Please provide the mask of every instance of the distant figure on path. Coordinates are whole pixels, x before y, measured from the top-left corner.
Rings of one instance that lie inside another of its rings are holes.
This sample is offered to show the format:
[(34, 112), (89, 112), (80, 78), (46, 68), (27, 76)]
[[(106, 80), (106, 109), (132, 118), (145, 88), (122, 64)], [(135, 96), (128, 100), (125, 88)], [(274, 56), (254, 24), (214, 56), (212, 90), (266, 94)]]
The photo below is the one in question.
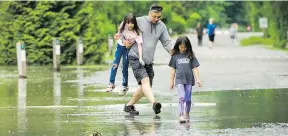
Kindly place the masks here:
[(209, 38), (209, 48), (211, 49), (213, 47), (215, 35), (216, 24), (214, 24), (214, 21), (211, 17), (209, 20), (209, 23), (206, 28), (207, 30), (207, 34)]
[(203, 30), (203, 28), (199, 22), (197, 25), (196, 31), (198, 42), (198, 46), (202, 46)]
[(238, 30), (237, 29), (237, 24), (235, 23), (233, 24), (232, 24), (229, 31), (230, 35), (231, 43), (234, 44), (237, 39), (237, 35), (236, 35)]

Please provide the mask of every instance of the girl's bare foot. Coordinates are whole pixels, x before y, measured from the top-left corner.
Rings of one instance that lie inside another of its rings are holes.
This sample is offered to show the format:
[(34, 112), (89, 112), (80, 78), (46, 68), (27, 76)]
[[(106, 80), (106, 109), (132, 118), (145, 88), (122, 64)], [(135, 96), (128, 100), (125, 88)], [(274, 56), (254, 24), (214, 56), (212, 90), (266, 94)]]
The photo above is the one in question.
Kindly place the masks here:
[(185, 116), (180, 116), (179, 121), (181, 123), (186, 123), (186, 121), (184, 117)]

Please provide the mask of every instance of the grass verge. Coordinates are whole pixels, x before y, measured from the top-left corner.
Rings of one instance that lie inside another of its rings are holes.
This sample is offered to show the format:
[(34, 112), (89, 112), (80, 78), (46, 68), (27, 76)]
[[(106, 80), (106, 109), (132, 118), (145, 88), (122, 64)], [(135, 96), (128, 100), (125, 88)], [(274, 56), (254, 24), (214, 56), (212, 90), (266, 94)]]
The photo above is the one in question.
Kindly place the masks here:
[(268, 49), (277, 50), (287, 51), (288, 53), (288, 48), (284, 48), (283, 50), (283, 48), (275, 47), (274, 44), (274, 40), (270, 38), (264, 38), (256, 36), (252, 36), (248, 38), (246, 38), (241, 40), (240, 43), (242, 46), (246, 46), (259, 45), (264, 45), (262, 46)]

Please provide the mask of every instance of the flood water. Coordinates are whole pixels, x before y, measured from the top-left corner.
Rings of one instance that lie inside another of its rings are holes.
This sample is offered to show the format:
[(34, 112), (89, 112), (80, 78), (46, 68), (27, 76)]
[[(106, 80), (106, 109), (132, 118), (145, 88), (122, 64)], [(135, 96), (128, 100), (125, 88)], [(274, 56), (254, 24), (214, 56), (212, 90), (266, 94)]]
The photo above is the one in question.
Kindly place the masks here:
[(17, 73), (17, 69), (13, 67), (0, 67), (0, 136), (50, 136), (82, 136), (86, 134), (100, 132), (103, 136), (152, 135), (162, 136), (187, 135), (230, 135), (234, 136), (245, 135), (278, 135), (288, 135), (288, 89), (247, 90), (225, 91), (195, 92), (192, 97), (193, 105), (190, 115), (190, 123), (181, 124), (178, 122), (177, 109), (177, 96), (175, 92), (170, 95), (163, 95), (157, 94), (155, 97), (162, 103), (163, 107), (162, 112), (156, 117), (152, 109), (152, 105), (147, 103), (147, 99), (142, 100), (136, 105), (136, 109), (140, 112), (140, 116), (131, 116), (123, 112), (124, 103), (125, 105), (133, 93), (129, 93), (122, 97), (118, 96), (114, 93), (109, 93), (103, 92), (104, 86), (89, 80), (89, 77), (95, 76), (97, 69), (80, 67), (70, 68), (62, 68), (61, 72), (53, 72), (50, 67), (29, 67), (28, 75), (28, 79), (18, 79)]

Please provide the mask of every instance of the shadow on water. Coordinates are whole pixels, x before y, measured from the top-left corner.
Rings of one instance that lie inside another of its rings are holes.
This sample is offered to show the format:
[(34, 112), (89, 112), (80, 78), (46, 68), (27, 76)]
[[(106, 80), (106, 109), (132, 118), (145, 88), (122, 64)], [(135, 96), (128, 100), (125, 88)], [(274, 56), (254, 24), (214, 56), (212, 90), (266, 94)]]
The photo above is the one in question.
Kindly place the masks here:
[(61, 135), (71, 135), (80, 136), (91, 132), (96, 135), (96, 132), (104, 136), (109, 135), (169, 135), (256, 135), (288, 135), (288, 89), (247, 90), (199, 92), (193, 93), (192, 99), (194, 104), (191, 113), (191, 119), (189, 123), (182, 124), (178, 123), (177, 108), (177, 97), (173, 96), (156, 96), (163, 104), (163, 110), (160, 115), (155, 116), (151, 108), (151, 104), (147, 104), (146, 99), (142, 100), (136, 107), (140, 112), (140, 116), (131, 116), (123, 112), (123, 107), (131, 95), (120, 97), (112, 93), (108, 93), (95, 91), (99, 86), (85, 82), (97, 70), (81, 68), (73, 68), (65, 69), (60, 73), (54, 72), (48, 68), (31, 68), (28, 79), (18, 79), (17, 75), (17, 71), (10, 72), (0, 69), (1, 76), (0, 79), (0, 114), (1, 118), (0, 125), (0, 135), (6, 136), (13, 135)]

